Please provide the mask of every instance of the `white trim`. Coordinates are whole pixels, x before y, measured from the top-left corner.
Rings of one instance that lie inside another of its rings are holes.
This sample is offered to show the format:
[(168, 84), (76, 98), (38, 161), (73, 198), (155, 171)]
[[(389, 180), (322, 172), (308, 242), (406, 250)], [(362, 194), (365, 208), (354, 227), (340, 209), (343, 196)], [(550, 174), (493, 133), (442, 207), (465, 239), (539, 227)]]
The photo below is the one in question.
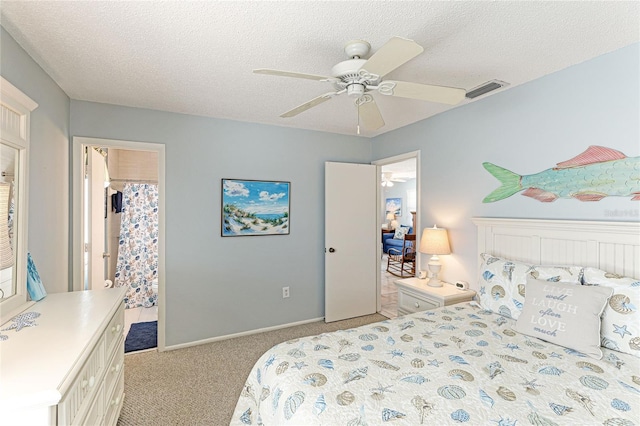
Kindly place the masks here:
[(82, 240), (83, 218), (81, 213), (83, 200), (83, 175), (79, 172), (82, 168), (84, 146), (98, 146), (141, 151), (158, 152), (158, 189), (159, 195), (158, 224), (159, 228), (158, 243), (158, 348), (159, 352), (165, 351), (165, 316), (166, 312), (165, 293), (166, 265), (165, 246), (166, 236), (165, 221), (166, 211), (165, 206), (166, 202), (165, 189), (165, 164), (166, 160), (165, 145), (157, 143), (117, 140), (83, 137), (73, 137), (72, 156), (73, 206), (72, 277), (73, 291), (82, 290), (83, 246)]
[(371, 164), (378, 165), (382, 166), (383, 165), (401, 162), (413, 158), (419, 158), (421, 151), (417, 150), (398, 155), (377, 160), (371, 162)]
[[(381, 174), (383, 165), (391, 164), (415, 158), (416, 162), (416, 220), (414, 232), (418, 240), (421, 221), (420, 219), (421, 215), (421, 151), (417, 150), (402, 154), (373, 161), (370, 163), (377, 166), (378, 181)], [(377, 293), (377, 313), (381, 313), (381, 275), (379, 272), (376, 279)], [(376, 210), (378, 212), (377, 223), (383, 223), (380, 206), (383, 201), (379, 199), (380, 191), (377, 191), (378, 196)], [(418, 268), (421, 264), (421, 258), (422, 254), (418, 251), (416, 259), (416, 273)], [(379, 255), (377, 258), (377, 271), (381, 271), (381, 260)], [(377, 233), (380, 233), (379, 228)], [(418, 244), (419, 240), (415, 243)]]
[(24, 107), (30, 112), (34, 110), (38, 107), (38, 104), (4, 78), (0, 76), (0, 89), (2, 92), (2, 96), (8, 96), (12, 98), (22, 106)]
[(324, 321), (324, 317), (317, 318), (290, 323), (247, 331), (243, 332), (210, 338), (200, 340), (176, 345), (166, 346), (164, 350), (176, 350), (199, 345), (206, 344), (229, 339), (262, 333), (311, 323)]
[[(478, 254), (485, 252), (502, 257), (508, 257), (512, 260), (538, 264), (573, 265), (598, 268), (610, 272), (640, 279), (640, 222), (627, 222), (527, 219), (477, 218), (471, 219), (478, 229)], [(478, 257), (479, 267), (482, 261)]]
[(13, 147), (18, 151), (18, 161), (15, 168), (16, 192), (17, 196), (16, 205), (17, 212), (15, 218), (14, 273), (16, 288), (15, 294), (2, 301), (0, 311), (0, 323), (7, 321), (16, 310), (23, 310), (28, 307), (27, 276), (28, 226), (29, 172), (28, 168), (29, 160), (30, 132), (30, 113), (39, 105), (5, 79), (0, 76), (0, 102), (3, 112), (0, 122), (0, 137), (3, 144)]

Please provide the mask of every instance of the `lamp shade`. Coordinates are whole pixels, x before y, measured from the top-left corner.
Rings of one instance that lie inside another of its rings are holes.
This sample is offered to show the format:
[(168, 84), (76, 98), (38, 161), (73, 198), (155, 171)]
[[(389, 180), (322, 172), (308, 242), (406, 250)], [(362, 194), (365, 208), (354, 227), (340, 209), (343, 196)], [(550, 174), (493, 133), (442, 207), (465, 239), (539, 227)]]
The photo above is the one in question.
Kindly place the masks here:
[(388, 214), (387, 212), (386, 219), (390, 221), (395, 219), (395, 213), (391, 212), (389, 212)]
[(426, 254), (439, 255), (451, 254), (450, 246), (446, 229), (438, 228), (434, 225), (434, 228), (425, 228), (423, 231), (420, 243), (419, 251)]

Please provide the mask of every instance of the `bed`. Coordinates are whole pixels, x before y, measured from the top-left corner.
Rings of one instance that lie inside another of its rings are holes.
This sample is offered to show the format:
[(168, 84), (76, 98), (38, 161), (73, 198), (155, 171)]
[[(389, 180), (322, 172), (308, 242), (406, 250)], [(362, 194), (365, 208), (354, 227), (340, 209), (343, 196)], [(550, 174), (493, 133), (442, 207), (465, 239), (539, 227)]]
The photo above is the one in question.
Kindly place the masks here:
[(283, 342), (265, 353), (256, 363), (243, 388), (230, 424), (299, 425), (434, 424), (561, 425), (590, 424), (611, 425), (635, 425), (640, 417), (640, 334), (639, 307), (640, 277), (640, 223), (500, 219), (474, 218), (478, 231), (479, 275), (477, 300), (410, 315), (365, 326)]

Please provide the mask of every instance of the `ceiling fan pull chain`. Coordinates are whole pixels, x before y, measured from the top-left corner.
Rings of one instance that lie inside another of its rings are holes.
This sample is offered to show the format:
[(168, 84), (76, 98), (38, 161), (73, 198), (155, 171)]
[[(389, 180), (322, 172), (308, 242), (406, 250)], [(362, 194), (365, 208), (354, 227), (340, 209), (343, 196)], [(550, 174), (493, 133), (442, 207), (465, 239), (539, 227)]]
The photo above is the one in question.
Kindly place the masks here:
[(357, 135), (360, 135), (360, 102), (356, 102), (357, 106)]

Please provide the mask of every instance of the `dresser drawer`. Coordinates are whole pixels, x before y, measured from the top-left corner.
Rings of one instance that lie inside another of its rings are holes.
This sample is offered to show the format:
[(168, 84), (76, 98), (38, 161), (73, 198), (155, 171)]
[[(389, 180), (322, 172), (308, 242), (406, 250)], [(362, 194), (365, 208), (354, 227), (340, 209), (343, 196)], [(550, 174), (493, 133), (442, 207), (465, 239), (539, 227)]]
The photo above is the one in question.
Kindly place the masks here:
[(410, 294), (403, 291), (398, 291), (398, 309), (403, 311), (412, 313), (422, 311), (433, 309), (439, 307), (440, 305), (433, 301), (423, 299)]
[(105, 388), (108, 395), (112, 391), (114, 384), (118, 378), (120, 376), (124, 366), (124, 338), (121, 338), (118, 344), (112, 359), (106, 370), (105, 383)]
[(111, 353), (112, 348), (114, 344), (116, 344), (123, 335), (124, 319), (124, 303), (118, 309), (109, 323), (105, 332), (107, 353)]
[(105, 367), (105, 336), (103, 333), (72, 385), (59, 404), (58, 411), (58, 423), (64, 425), (73, 424), (76, 417), (81, 411), (85, 411), (88, 404), (92, 401), (93, 397), (102, 384), (102, 377)]
[(113, 426), (117, 424), (117, 421), (123, 405), (124, 395), (124, 373), (121, 371), (117, 379), (115, 388), (108, 398), (106, 400), (106, 412), (103, 425), (108, 426)]
[(77, 418), (77, 425), (100, 425), (102, 421), (105, 410), (104, 403), (105, 405), (105, 388), (103, 383), (99, 389), (96, 397), (92, 406), (89, 411), (88, 415), (83, 419)]

